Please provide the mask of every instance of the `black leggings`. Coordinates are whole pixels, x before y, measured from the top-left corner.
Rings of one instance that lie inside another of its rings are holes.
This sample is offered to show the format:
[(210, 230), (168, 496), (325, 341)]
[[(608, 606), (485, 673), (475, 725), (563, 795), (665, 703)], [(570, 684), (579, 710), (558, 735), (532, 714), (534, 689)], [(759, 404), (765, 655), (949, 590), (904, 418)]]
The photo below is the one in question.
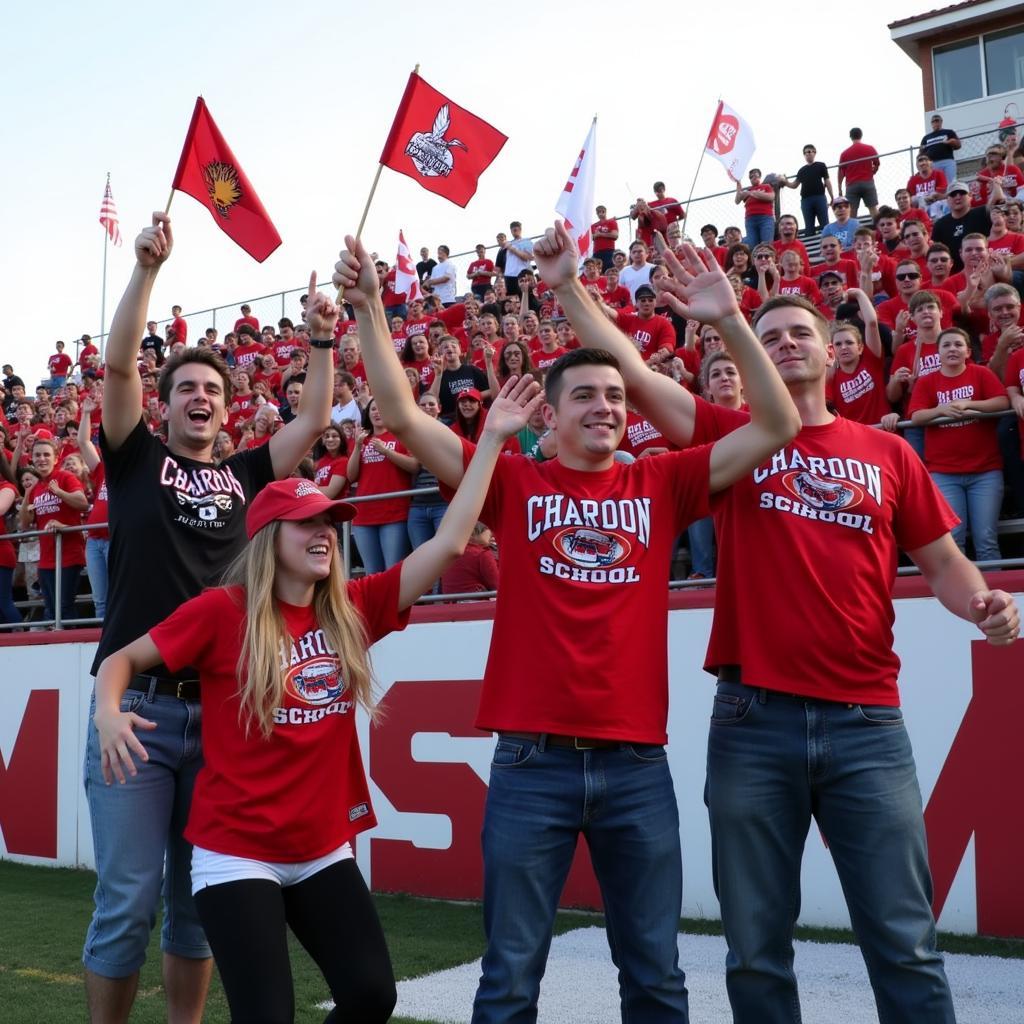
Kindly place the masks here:
[(327, 982), (336, 1006), (324, 1023), (359, 1022), (366, 1024), (388, 1021), (396, 1003), (396, 987), (384, 935), (370, 895), (353, 858), (332, 864), (303, 882), (284, 888), (263, 879), (244, 880), (206, 887), (195, 894), (195, 902), (230, 1005), (232, 1024), (286, 1024), (294, 1020), (294, 994), (287, 939), (288, 925), (313, 959)]

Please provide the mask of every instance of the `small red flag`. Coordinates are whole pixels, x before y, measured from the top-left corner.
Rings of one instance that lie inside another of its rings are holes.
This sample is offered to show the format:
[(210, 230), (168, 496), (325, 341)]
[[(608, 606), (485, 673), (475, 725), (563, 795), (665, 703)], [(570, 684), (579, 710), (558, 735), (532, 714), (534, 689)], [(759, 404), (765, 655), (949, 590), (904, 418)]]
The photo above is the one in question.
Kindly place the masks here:
[(213, 120), (202, 97), (198, 97), (172, 187), (192, 196), (208, 209), (219, 227), (242, 248), (256, 260), (262, 263), (281, 243), (281, 239), (262, 204)]
[(508, 138), (491, 125), (448, 99), (412, 72), (379, 162), (414, 179), (426, 189), (440, 195), (464, 208), (476, 191), (479, 177), (500, 152)]

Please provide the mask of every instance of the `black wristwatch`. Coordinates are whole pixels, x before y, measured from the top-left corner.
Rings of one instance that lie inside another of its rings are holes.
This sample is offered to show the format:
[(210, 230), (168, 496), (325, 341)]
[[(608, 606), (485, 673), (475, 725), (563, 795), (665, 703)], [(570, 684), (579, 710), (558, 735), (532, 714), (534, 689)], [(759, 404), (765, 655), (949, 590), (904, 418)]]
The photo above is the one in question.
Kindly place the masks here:
[(333, 338), (321, 339), (310, 338), (310, 342), (311, 347), (319, 349), (332, 349), (334, 344)]

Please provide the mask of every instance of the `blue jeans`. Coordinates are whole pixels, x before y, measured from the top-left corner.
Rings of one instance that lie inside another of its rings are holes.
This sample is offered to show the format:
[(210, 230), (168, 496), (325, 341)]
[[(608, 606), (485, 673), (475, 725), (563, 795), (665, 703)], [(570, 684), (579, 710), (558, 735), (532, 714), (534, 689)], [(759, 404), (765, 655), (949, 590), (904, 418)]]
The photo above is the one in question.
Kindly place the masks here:
[(196, 777), (202, 765), (200, 704), (129, 688), (121, 702), (121, 711), (132, 711), (159, 725), (155, 730), (138, 733), (150, 759), (146, 763), (136, 760), (137, 776), (126, 776), (126, 784), (106, 786), (101, 773), (98, 734), (92, 719), (95, 709), (95, 696), (91, 704), (84, 769), (85, 789), (90, 811), (97, 876), (94, 913), (84, 942), (83, 963), (89, 970), (104, 977), (121, 978), (134, 974), (143, 964), (162, 886), (164, 907), (161, 942), (162, 951), (186, 958), (201, 959), (211, 955), (192, 900), (190, 874), (192, 847), (183, 837)]
[(13, 602), (12, 583), (14, 569), (0, 567), (0, 623), (18, 623), (22, 621), (22, 617)]
[(492, 763), (483, 830), (484, 882), (484, 923), (488, 942), (472, 1017), (473, 1024), (525, 1024), (536, 1020), (540, 982), (545, 968), (558, 901), (581, 833), (586, 839), (603, 898), (610, 952), (619, 973), (622, 1020), (637, 1024), (688, 1021), (688, 1001), (684, 975), (678, 966), (677, 941), (682, 885), (678, 812), (664, 747), (625, 743), (612, 748), (581, 751), (510, 736), (499, 738)]
[(447, 503), (437, 502), (429, 504), (412, 504), (410, 510), (407, 522), (408, 534), (413, 551), (434, 536), (448, 507)]
[(952, 529), (952, 536), (960, 550), (964, 552), (967, 534), (969, 528), (977, 561), (997, 561), (1001, 558), (997, 528), (1004, 487), (1002, 470), (992, 470), (988, 472), (961, 474), (931, 473), (937, 487), (960, 519), (960, 523)]
[[(82, 570), (82, 566), (65, 566), (60, 569), (61, 603), (60, 609), (62, 621), (75, 618), (75, 600), (79, 578)], [(44, 619), (49, 620), (55, 619), (56, 574), (58, 570), (39, 568), (38, 576), (44, 604)]]
[(409, 538), (405, 519), (398, 522), (368, 526), (352, 526), (352, 535), (357, 546), (362, 563), (367, 574), (381, 572), (402, 560), (409, 553)]
[(817, 821), (831, 852), (874, 992), (879, 1019), (887, 1024), (953, 1024), (955, 1017), (942, 960), (936, 948), (922, 803), (912, 751), (898, 707), (857, 705), (800, 698), (734, 683), (719, 682), (710, 726), (705, 797), (711, 823), (713, 877), (728, 945), (726, 982), (735, 1024), (799, 1024), (800, 1015), (792, 938), (800, 907), (800, 864), (812, 817)]
[(95, 538), (89, 537), (86, 542), (86, 565), (96, 617), (103, 619), (105, 612), (108, 584), (107, 562), (109, 543), (109, 538)]
[(746, 233), (745, 242), (750, 248), (761, 242), (769, 243), (773, 241), (775, 230), (775, 219), (773, 215), (755, 215), (745, 217), (745, 227)]
[(924, 427), (908, 427), (903, 430), (903, 438), (913, 449), (922, 461), (924, 461)]
[(713, 520), (710, 516), (691, 523), (687, 530), (688, 544), (691, 560), (691, 572), (711, 579), (715, 574), (715, 536)]
[(406, 303), (402, 303), (400, 304), (386, 307), (385, 312), (389, 322), (389, 328), (391, 317), (399, 316), (404, 320), (408, 314), (408, 307)]
[(805, 225), (805, 236), (814, 235), (816, 222), (819, 228), (824, 228), (829, 222), (828, 206), (827, 197), (824, 194), (820, 195), (801, 198), (800, 202), (802, 215)]
[(942, 171), (946, 178), (947, 186), (952, 184), (957, 179), (956, 160), (942, 160), (940, 161), (933, 161), (933, 169)]

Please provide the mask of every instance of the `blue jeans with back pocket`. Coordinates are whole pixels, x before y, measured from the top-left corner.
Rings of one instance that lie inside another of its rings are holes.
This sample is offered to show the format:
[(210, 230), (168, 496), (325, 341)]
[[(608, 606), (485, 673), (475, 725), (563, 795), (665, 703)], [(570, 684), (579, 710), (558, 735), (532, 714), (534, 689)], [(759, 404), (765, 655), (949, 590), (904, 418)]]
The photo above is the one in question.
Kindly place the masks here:
[(937, 950), (922, 804), (912, 752), (899, 707), (850, 704), (792, 696), (736, 683), (719, 682), (710, 724), (706, 792), (711, 827), (713, 877), (728, 945), (726, 982), (735, 1024), (797, 1024), (801, 1021), (792, 943), (793, 931), (800, 909), (800, 866), (811, 819), (815, 819), (832, 855), (874, 992), (879, 1018), (885, 1024), (953, 1024), (955, 1016), (941, 957)]
[(613, 747), (583, 751), (504, 736), (498, 740), (492, 764), (483, 831), (484, 877), (484, 920), (488, 943), (472, 1018), (473, 1024), (535, 1022), (540, 984), (546, 963), (557, 906), (581, 834), (585, 837), (603, 898), (610, 952), (619, 972), (622, 1020), (637, 1024), (678, 1024), (688, 1021), (687, 987), (679, 966), (677, 940), (683, 890), (678, 811), (664, 747), (625, 743)]

